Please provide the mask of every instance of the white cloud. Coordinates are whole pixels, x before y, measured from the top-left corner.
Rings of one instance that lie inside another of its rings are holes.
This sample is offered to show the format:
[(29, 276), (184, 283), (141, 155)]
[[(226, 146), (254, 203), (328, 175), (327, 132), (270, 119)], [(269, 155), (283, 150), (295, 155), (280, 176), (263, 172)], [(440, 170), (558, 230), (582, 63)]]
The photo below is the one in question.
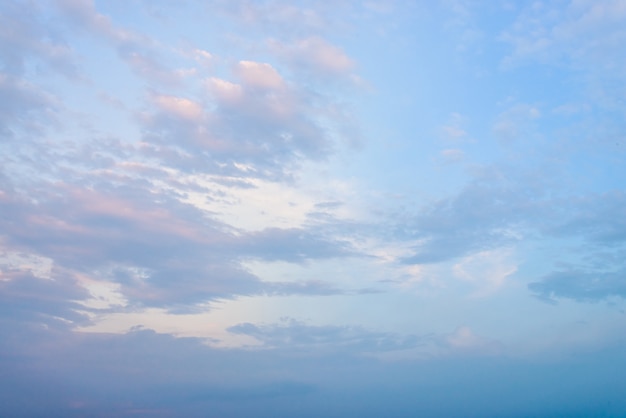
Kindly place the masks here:
[(251, 178), (247, 180), (249, 187), (239, 188), (234, 188), (220, 182), (229, 179), (217, 177), (198, 177), (188, 179), (209, 191), (211, 199), (207, 199), (207, 193), (203, 191), (186, 193), (185, 201), (211, 213), (217, 214), (217, 218), (237, 228), (251, 231), (258, 230), (268, 227), (279, 227), (286, 228), (303, 226), (307, 219), (307, 214), (313, 209), (316, 202), (316, 198), (294, 187), (287, 185), (264, 180)]
[[(123, 307), (128, 305), (128, 301), (121, 292), (121, 285), (118, 283), (108, 282), (101, 280), (85, 279), (81, 281), (81, 285), (87, 289), (91, 297), (78, 302), (78, 303), (91, 310), (104, 310)], [(97, 317), (91, 311), (87, 311), (92, 318)]]
[(507, 278), (517, 271), (517, 264), (514, 259), (512, 251), (508, 249), (496, 249), (479, 252), (465, 257), (452, 266), (452, 271), (456, 278), (470, 283), (478, 289), (473, 294), (473, 296), (480, 297), (491, 295), (504, 285)]
[(214, 57), (211, 53), (207, 51), (202, 49), (196, 48), (197, 49), (193, 49), (192, 54), (193, 58), (197, 61), (203, 63), (207, 63), (211, 62), (214, 58)]
[(34, 254), (24, 253), (12, 251), (0, 250), (0, 280), (11, 280), (12, 275), (9, 273), (12, 271), (28, 271), (35, 277), (43, 279), (51, 279), (51, 273), (53, 265), (54, 264), (52, 259)]
[(202, 119), (203, 114), (203, 110), (201, 105), (189, 99), (179, 97), (162, 95), (155, 95), (153, 98), (154, 103), (163, 111), (178, 117), (192, 121), (198, 121)]
[(205, 84), (211, 93), (217, 97), (221, 101), (228, 104), (233, 104), (239, 102), (243, 95), (243, 90), (241, 85), (237, 84), (221, 79), (214, 77), (212, 77), (205, 81)]
[[(211, 214), (221, 221), (239, 230), (258, 231), (265, 227), (292, 228), (306, 227), (315, 216), (328, 220), (339, 222), (363, 222), (371, 216), (362, 206), (366, 203), (358, 202), (354, 184), (337, 180), (325, 181), (315, 177), (315, 172), (301, 171), (301, 175), (307, 177), (296, 183), (277, 182), (257, 177), (254, 167), (236, 163), (243, 177), (234, 177), (215, 175), (186, 174), (179, 171), (173, 171), (171, 175), (189, 186), (181, 200)], [(367, 252), (366, 243), (362, 242), (354, 244)], [(335, 205), (324, 205), (325, 202), (335, 202)]]
[(268, 63), (260, 63), (252, 61), (240, 61), (236, 67), (236, 73), (246, 86), (265, 89), (280, 89), (284, 87), (284, 81), (278, 72)]

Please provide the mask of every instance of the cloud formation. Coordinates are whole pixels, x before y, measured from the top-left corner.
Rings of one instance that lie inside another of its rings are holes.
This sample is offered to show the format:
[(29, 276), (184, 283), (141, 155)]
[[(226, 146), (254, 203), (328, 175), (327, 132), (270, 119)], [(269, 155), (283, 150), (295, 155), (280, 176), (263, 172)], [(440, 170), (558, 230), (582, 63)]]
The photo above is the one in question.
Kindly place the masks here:
[(368, 331), (359, 327), (339, 326), (313, 326), (291, 319), (285, 319), (283, 323), (272, 325), (257, 325), (250, 323), (243, 323), (228, 328), (229, 332), (253, 337), (262, 343), (262, 348), (275, 348), (293, 350), (304, 350), (318, 353), (330, 350), (338, 350), (353, 353), (368, 353), (401, 350), (413, 348), (420, 343), (420, 338), (416, 336), (400, 336), (387, 333), (380, 333)]
[(221, 416), (503, 416), (515, 411), (521, 416), (623, 416), (626, 408), (620, 378), (624, 358), (623, 317), (626, 246), (623, 72), (626, 10), (620, 1), (555, 1), (491, 4), (461, 0), (432, 5), (425, 2), (206, 1), (109, 3), (83, 0), (9, 1), (0, 3), (0, 368), (0, 405), (9, 416), (205, 416), (208, 412)]
[(566, 298), (575, 300), (581, 302), (590, 302), (599, 301), (613, 297), (626, 297), (626, 286), (624, 282), (626, 275), (625, 271), (622, 270), (618, 271), (608, 272), (568, 271), (556, 272), (544, 277), (538, 282), (529, 283), (529, 289), (538, 296), (547, 300), (555, 298)]

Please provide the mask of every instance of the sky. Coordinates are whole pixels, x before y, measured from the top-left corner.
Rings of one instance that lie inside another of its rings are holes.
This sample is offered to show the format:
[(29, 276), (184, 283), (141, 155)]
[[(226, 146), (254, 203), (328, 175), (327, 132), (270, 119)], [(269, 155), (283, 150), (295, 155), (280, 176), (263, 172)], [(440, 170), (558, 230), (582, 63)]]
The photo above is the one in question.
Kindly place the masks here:
[(0, 0), (0, 415), (15, 417), (486, 417), (626, 417), (626, 74), (626, 0), (489, 1), (485, 0), (396, 1), (216, 0)]

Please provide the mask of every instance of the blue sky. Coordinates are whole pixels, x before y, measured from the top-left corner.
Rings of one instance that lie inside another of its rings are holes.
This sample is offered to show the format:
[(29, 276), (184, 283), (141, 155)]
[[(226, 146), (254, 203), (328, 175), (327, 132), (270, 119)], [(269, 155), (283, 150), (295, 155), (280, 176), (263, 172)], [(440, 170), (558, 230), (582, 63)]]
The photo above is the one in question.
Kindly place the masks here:
[(487, 1), (478, 0), (325, 2), (269, 0), (156, 1), (12, 0), (0, 2), (0, 365), (0, 410), (4, 416), (230, 417), (625, 416), (626, 316), (626, 102), (626, 2), (621, 0)]

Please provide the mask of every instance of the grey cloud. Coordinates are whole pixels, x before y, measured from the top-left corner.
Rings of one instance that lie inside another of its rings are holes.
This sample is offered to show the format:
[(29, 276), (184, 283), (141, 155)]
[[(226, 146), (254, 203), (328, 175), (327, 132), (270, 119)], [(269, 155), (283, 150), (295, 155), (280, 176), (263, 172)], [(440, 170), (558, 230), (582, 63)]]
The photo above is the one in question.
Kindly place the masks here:
[(626, 195), (621, 189), (601, 194), (589, 194), (585, 196), (572, 198), (569, 203), (571, 214), (547, 230), (547, 232), (556, 236), (580, 236), (584, 238), (590, 243), (608, 246), (626, 244)]
[(518, 141), (522, 139), (528, 140), (528, 138), (537, 135), (536, 128), (533, 122), (541, 116), (540, 110), (533, 106), (526, 104), (517, 104), (499, 115), (492, 129), (496, 138), (503, 143)]
[(265, 284), (266, 292), (273, 295), (331, 295), (344, 294), (348, 293), (346, 290), (340, 289), (327, 282), (319, 280), (309, 280), (305, 281), (283, 282), (276, 282), (268, 284)]
[[(622, 114), (626, 111), (623, 101), (625, 76), (621, 70), (626, 64), (626, 54), (622, 46), (626, 38), (624, 23), (626, 16), (622, 2), (613, 0), (599, 3), (590, 1), (574, 1), (563, 4), (556, 2), (543, 3), (540, 7), (524, 6), (513, 24), (501, 34), (501, 39), (511, 45), (511, 51), (502, 62), (508, 67), (524, 65), (530, 62), (537, 62), (572, 69), (575, 75), (567, 82), (585, 86), (584, 96), (596, 107)], [(595, 120), (591, 129), (595, 137), (597, 128), (604, 124)]]
[(423, 244), (415, 248), (415, 254), (405, 259), (405, 263), (435, 263), (466, 255), (470, 253), (516, 242), (520, 239), (517, 235), (521, 231), (531, 230), (544, 222), (541, 218), (549, 213), (549, 203), (542, 185), (533, 184), (532, 179), (516, 178), (509, 180), (496, 170), (493, 178), (486, 177), (477, 179), (465, 187), (455, 196), (438, 200), (423, 208), (415, 217), (399, 227), (399, 233), (411, 238), (424, 240)]
[(0, 73), (0, 137), (12, 137), (16, 134), (16, 130), (26, 133), (35, 133), (42, 132), (47, 126), (55, 122), (58, 103), (52, 95), (41, 90), (37, 87), (20, 78)]
[[(148, 331), (136, 331), (125, 335), (83, 334), (37, 329), (33, 329), (26, 333), (19, 329), (0, 328), (3, 343), (0, 347), (0, 366), (3, 371), (0, 396), (3, 412), (15, 417), (28, 416), (147, 416), (206, 416), (207, 411), (224, 411), (230, 416), (254, 414), (254, 410), (263, 410), (262, 405), (300, 399), (316, 392), (320, 379), (314, 376), (300, 376), (293, 371), (303, 366), (302, 360), (248, 352), (210, 349), (201, 339), (187, 338), (178, 339)], [(244, 411), (236, 412), (244, 405)]]
[(72, 50), (63, 37), (62, 33), (45, 14), (51, 13), (44, 4), (32, 2), (6, 1), (0, 5), (0, 137), (13, 137), (18, 133), (25, 134), (42, 133), (44, 128), (57, 123), (56, 117), (60, 104), (55, 96), (28, 79), (24, 74), (35, 72), (36, 75), (61, 74), (72, 79), (76, 77), (77, 73)]
[(404, 336), (387, 333), (369, 331), (360, 327), (342, 326), (313, 326), (293, 320), (285, 320), (282, 324), (262, 325), (257, 325), (250, 323), (244, 323), (228, 328), (229, 332), (251, 336), (259, 340), (268, 348), (286, 349), (321, 350), (340, 351), (347, 350), (352, 353), (357, 353), (391, 351), (412, 348), (420, 344), (423, 340), (414, 335)]
[(0, 138), (14, 137), (17, 133), (24, 134), (42, 133), (47, 126), (57, 124), (56, 118), (60, 105), (55, 96), (25, 77), (25, 74), (34, 72), (38, 75), (60, 74), (73, 79), (78, 77), (72, 50), (68, 45), (59, 30), (46, 15), (50, 10), (43, 4), (33, 2), (7, 1), (0, 4)]
[(580, 243), (574, 247), (576, 264), (571, 262), (571, 258), (566, 256), (558, 270), (541, 278), (537, 281), (529, 284), (529, 288), (534, 294), (547, 301), (552, 301), (558, 298), (572, 299), (581, 302), (590, 302), (608, 299), (612, 297), (626, 297), (626, 270), (624, 270), (624, 262), (626, 239), (626, 226), (624, 212), (626, 197), (622, 191), (613, 191), (601, 194), (590, 194), (568, 199), (561, 208), (554, 210), (559, 216), (542, 230), (546, 237), (555, 238), (576, 238)]
[[(69, 272), (80, 273), (96, 279), (119, 283), (121, 292), (132, 305), (159, 306), (180, 310), (182, 306), (212, 299), (255, 294), (294, 294), (327, 295), (346, 292), (323, 281), (265, 283), (242, 267), (241, 261), (251, 258), (270, 261), (278, 260), (299, 263), (314, 259), (352, 256), (357, 254), (346, 243), (325, 237), (308, 229), (268, 229), (255, 232), (238, 231), (209, 217), (197, 208), (177, 200), (177, 191), (172, 195), (166, 192), (156, 193), (150, 191), (151, 184), (128, 177), (119, 185), (108, 182), (105, 175), (99, 174), (93, 178), (87, 177), (74, 183), (29, 183), (27, 195), (9, 187), (0, 197), (0, 206), (3, 216), (0, 220), (0, 229), (9, 248), (50, 258), (55, 264)], [(94, 190), (85, 185), (95, 183), (99, 186)]]
[(16, 270), (5, 270), (1, 273), (4, 280), (0, 280), (0, 312), (2, 317), (22, 326), (29, 324), (40, 326), (44, 325), (53, 328), (67, 328), (75, 324), (85, 324), (90, 321), (85, 315), (78, 312), (86, 309), (76, 301), (87, 298), (88, 293), (83, 287), (79, 286), (74, 278), (67, 272), (54, 270), (50, 279), (37, 278), (28, 272)]
[(261, 231), (250, 233), (243, 237), (239, 250), (247, 254), (267, 260), (283, 260), (293, 262), (301, 262), (312, 259), (344, 257), (356, 254), (349, 244), (335, 240), (327, 240), (311, 231), (299, 228), (284, 229), (274, 228), (269, 228)]
[[(321, 379), (317, 376), (300, 376), (295, 370), (314, 370), (309, 361), (301, 359), (235, 350), (212, 349), (196, 338), (178, 338), (143, 330), (134, 331), (124, 335), (102, 334), (87, 334), (38, 328), (4, 327), (5, 322), (0, 320), (0, 367), (3, 371), (3, 378), (0, 384), (0, 400), (4, 412), (14, 416), (123, 416), (206, 416), (207, 411), (230, 411), (231, 416), (245, 402), (254, 404), (249, 413), (271, 400), (283, 401), (304, 397), (315, 392)], [(335, 359), (329, 359), (328, 364), (341, 365)]]
[(72, 51), (63, 37), (61, 31), (53, 26), (50, 20), (45, 15), (50, 12), (42, 2), (29, 2), (8, 0), (0, 3), (0, 72), (5, 72), (13, 76), (19, 76), (23, 74), (29, 64), (45, 64), (48, 69), (52, 69), (67, 76), (74, 77), (76, 72)]
[(214, 14), (218, 13), (238, 24), (237, 33), (243, 33), (260, 34), (264, 37), (270, 36), (291, 39), (300, 39), (323, 34), (342, 34), (349, 33), (355, 27), (354, 21), (362, 22), (375, 16), (378, 21), (371, 24), (392, 27), (398, 23), (392, 19), (388, 19), (385, 25), (380, 23), (380, 19), (384, 19), (394, 9), (400, 9), (404, 12), (413, 11), (414, 5), (408, 2), (409, 7), (398, 2), (391, 3), (383, 1), (369, 1), (365, 3), (341, 0), (330, 3), (308, 0), (295, 2), (286, 0), (260, 0), (252, 2), (245, 0), (212, 0), (199, 3), (204, 7), (206, 13)]
[[(422, 244), (416, 247), (415, 254), (404, 259), (404, 263), (437, 263), (468, 255), (479, 251), (501, 246), (541, 240), (550, 241), (575, 238), (580, 243), (559, 251), (559, 258), (552, 261), (561, 268), (528, 285), (532, 293), (546, 301), (564, 298), (582, 302), (590, 302), (626, 296), (625, 277), (623, 266), (624, 246), (626, 242), (626, 226), (624, 212), (626, 197), (618, 190), (602, 193), (590, 193), (583, 195), (560, 196), (551, 192), (553, 186), (547, 181), (537, 181), (532, 177), (513, 177), (507, 182), (495, 176), (490, 179), (478, 180), (465, 187), (457, 196), (440, 200), (425, 208), (413, 219), (401, 226), (401, 237), (425, 240)], [(571, 263), (572, 257), (578, 261), (577, 265)]]
[(481, 172), (455, 195), (437, 200), (421, 207), (415, 217), (404, 216), (395, 231), (397, 238), (424, 240), (415, 250), (415, 254), (404, 261), (412, 263), (430, 263), (443, 261), (466, 255), (470, 253), (530, 239), (545, 238), (580, 237), (595, 248), (623, 245), (626, 240), (626, 226), (624, 212), (626, 197), (620, 190), (576, 195), (568, 195), (562, 192), (563, 186), (554, 181), (564, 174), (540, 167), (522, 174), (496, 167), (490, 167)]
[[(262, 288), (264, 293), (270, 295), (279, 295), (283, 296), (288, 295), (327, 296), (336, 295), (363, 295), (385, 293), (382, 290), (373, 288), (364, 288), (348, 289), (336, 287), (332, 282), (321, 280), (298, 280), (287, 282), (264, 282)], [(329, 276), (328, 280), (335, 279)]]
[(318, 209), (332, 209), (341, 207), (344, 203), (340, 201), (328, 201), (324, 202), (316, 203), (315, 206)]
[(560, 298), (571, 299), (580, 302), (595, 302), (607, 299), (611, 297), (617, 297), (626, 298), (626, 270), (622, 269), (617, 271), (594, 271), (574, 270), (555, 272), (543, 277), (537, 282), (529, 283), (528, 288), (537, 296), (547, 301), (552, 301), (556, 298)]

